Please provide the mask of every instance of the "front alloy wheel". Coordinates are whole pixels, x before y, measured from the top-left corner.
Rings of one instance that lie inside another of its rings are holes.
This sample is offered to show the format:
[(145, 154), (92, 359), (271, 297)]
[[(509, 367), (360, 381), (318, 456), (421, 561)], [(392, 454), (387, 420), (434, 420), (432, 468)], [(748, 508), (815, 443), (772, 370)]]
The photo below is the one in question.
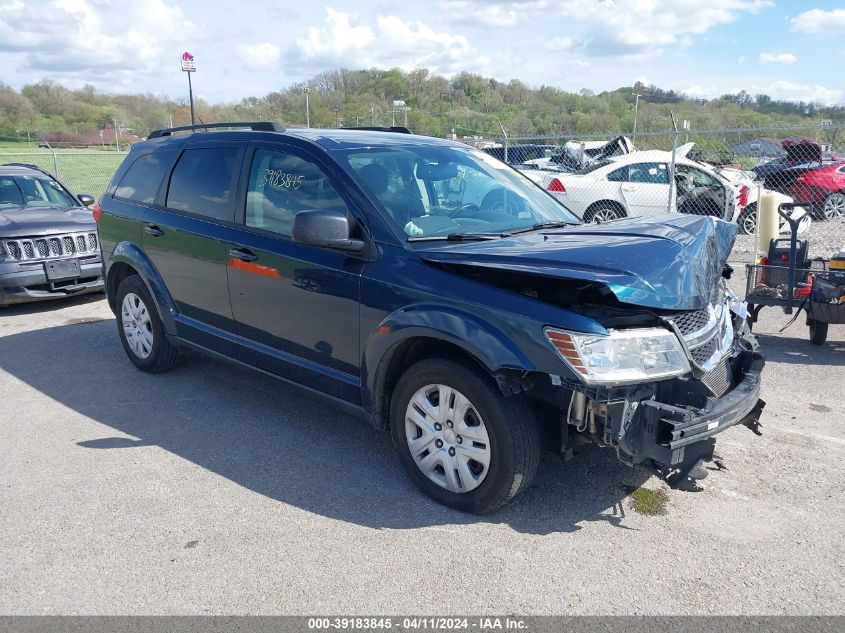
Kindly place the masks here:
[(830, 220), (830, 219), (845, 218), (845, 193), (836, 192), (828, 196), (825, 201), (822, 213), (824, 218)]
[(476, 489), (487, 476), (491, 460), (490, 440), (483, 420), (471, 402), (459, 391), (443, 384), (430, 384), (419, 389), (414, 395), (406, 408), (405, 423), (405, 435), (408, 446), (418, 468), (435, 484), (454, 493), (465, 493)]
[(405, 369), (391, 394), (389, 428), (401, 463), (414, 485), (439, 503), (467, 512), (486, 513), (503, 506), (527, 487), (533, 479), (541, 456), (542, 444), (535, 412), (521, 393), (505, 397), (496, 382), (482, 368), (451, 358), (427, 358)]

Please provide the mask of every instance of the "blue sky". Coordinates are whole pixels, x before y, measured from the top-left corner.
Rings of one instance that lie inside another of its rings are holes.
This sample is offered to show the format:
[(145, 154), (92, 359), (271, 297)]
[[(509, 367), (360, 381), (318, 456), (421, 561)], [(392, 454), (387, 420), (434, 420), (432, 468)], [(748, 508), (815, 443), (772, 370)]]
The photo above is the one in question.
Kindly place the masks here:
[(546, 84), (572, 91), (612, 89), (638, 80), (704, 97), (745, 90), (795, 100), (845, 103), (845, 3), (824, 1), (724, 0), (441, 0), (399, 2), (335, 0), (331, 2), (158, 0), (127, 2), (119, 0), (0, 0), (0, 81), (15, 87), (46, 78), (74, 88), (89, 83), (106, 92), (151, 92), (183, 97), (187, 83), (179, 68), (179, 57), (185, 49), (196, 55), (195, 93), (213, 102), (236, 101), (248, 96), (260, 96), (332, 68), (425, 67), (448, 76), (467, 70), (506, 81), (515, 77), (535, 86)]

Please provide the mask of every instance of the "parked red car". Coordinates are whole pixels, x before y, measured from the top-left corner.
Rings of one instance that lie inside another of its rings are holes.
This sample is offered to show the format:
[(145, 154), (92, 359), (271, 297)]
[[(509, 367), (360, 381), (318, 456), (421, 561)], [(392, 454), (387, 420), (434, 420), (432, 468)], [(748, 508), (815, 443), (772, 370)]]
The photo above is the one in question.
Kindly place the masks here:
[(805, 171), (796, 178), (788, 190), (788, 194), (794, 198), (796, 203), (811, 205), (820, 217), (827, 219), (831, 219), (836, 217), (845, 218), (845, 162), (836, 162), (819, 168)]

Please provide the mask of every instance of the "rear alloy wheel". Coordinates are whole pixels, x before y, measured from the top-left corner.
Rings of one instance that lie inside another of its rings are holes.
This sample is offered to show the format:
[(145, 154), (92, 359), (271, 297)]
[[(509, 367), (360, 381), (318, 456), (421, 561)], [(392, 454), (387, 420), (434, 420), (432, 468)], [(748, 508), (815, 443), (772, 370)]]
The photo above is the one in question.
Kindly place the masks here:
[(433, 358), (421, 361), (406, 370), (396, 386), (391, 399), (391, 435), (404, 469), (416, 486), (431, 498), (443, 504), (466, 512), (485, 513), (501, 507), (526, 488), (534, 478), (541, 455), (541, 439), (534, 412), (523, 396), (515, 395), (505, 398), (495, 383), (475, 369), (454, 360)]
[(152, 373), (157, 373), (166, 371), (176, 365), (179, 359), (178, 349), (168, 341), (154, 301), (141, 278), (132, 274), (121, 282), (116, 293), (116, 304), (118, 308), (116, 316), (118, 330), (123, 347), (128, 357), (141, 370)]
[(601, 223), (618, 219), (624, 217), (621, 211), (613, 207), (608, 206), (606, 207), (600, 207), (588, 213), (585, 218), (585, 222), (600, 224)]
[(756, 203), (747, 206), (745, 210), (741, 213), (737, 219), (738, 228), (740, 233), (746, 235), (754, 235), (756, 230), (757, 218), (757, 214)]
[(837, 192), (829, 195), (825, 200), (822, 212), (824, 219), (845, 219), (845, 193)]

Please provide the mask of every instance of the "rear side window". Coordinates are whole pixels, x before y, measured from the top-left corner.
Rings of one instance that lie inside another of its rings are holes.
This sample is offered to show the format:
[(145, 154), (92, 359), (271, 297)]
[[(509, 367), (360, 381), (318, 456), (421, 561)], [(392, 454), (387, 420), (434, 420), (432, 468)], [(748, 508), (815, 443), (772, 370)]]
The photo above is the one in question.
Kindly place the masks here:
[(142, 155), (129, 168), (124, 175), (116, 189), (114, 195), (117, 197), (148, 204), (152, 204), (166, 171), (170, 166), (176, 153), (172, 151)]
[(623, 182), (627, 181), (627, 166), (622, 168), (618, 169), (611, 172), (607, 175), (607, 180), (615, 182)]
[(239, 150), (235, 148), (188, 149), (182, 154), (171, 176), (166, 203), (168, 208), (187, 212), (217, 220), (234, 222), (234, 207), (231, 203), (233, 176), (235, 172)]
[(668, 170), (667, 165), (662, 163), (640, 163), (638, 164), (633, 164), (628, 167), (628, 181), (636, 183), (669, 185)]

